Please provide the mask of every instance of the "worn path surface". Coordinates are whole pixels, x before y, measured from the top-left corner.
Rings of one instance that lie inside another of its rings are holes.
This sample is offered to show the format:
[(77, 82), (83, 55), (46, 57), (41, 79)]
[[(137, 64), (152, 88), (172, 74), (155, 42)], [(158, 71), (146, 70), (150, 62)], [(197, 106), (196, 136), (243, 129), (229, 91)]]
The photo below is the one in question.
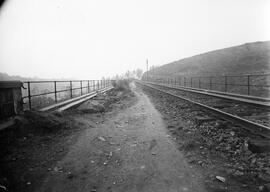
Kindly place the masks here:
[[(171, 137), (167, 133), (166, 128), (159, 113), (154, 107), (146, 95), (133, 85), (133, 89), (138, 99), (137, 103), (131, 107), (111, 114), (101, 122), (97, 123), (94, 127), (89, 127), (81, 136), (78, 141), (70, 150), (66, 156), (51, 172), (49, 176), (38, 191), (63, 191), (67, 192), (74, 191), (96, 191), (145, 192), (170, 192), (205, 191), (200, 174), (188, 165), (180, 151), (177, 148)], [(77, 119), (87, 124), (87, 116)]]

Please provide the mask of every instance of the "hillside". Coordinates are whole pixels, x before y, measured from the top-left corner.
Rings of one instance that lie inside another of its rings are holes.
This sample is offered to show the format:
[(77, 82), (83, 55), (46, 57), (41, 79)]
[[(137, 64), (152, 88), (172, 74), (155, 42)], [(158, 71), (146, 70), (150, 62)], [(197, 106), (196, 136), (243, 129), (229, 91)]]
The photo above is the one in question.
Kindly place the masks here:
[(69, 81), (70, 79), (61, 78), (59, 79), (47, 79), (35, 77), (32, 78), (28, 77), (22, 77), (17, 75), (15, 76), (7, 75), (9, 74), (5, 73), (0, 72), (0, 81), (11, 81), (15, 80), (20, 81), (46, 81), (44, 80), (51, 81), (63, 80)]
[(270, 72), (270, 41), (266, 42), (259, 42), (249, 43), (238, 46), (217, 50), (205, 53), (191, 57), (179, 60), (159, 67), (154, 70), (154, 74), (159, 75), (180, 75), (187, 76), (191, 75), (198, 76), (219, 75), (228, 74), (240, 74), (253, 73)]
[(21, 81), (25, 81), (40, 80), (37, 78), (29, 78), (18, 76), (11, 76), (6, 73), (1, 73), (0, 71), (0, 81), (11, 81), (16, 80)]

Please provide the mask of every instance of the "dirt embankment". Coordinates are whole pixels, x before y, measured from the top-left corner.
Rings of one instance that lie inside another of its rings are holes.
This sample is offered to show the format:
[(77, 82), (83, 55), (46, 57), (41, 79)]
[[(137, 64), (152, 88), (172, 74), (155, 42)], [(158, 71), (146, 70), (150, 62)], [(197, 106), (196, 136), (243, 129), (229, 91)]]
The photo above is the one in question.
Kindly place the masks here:
[[(130, 91), (126, 90), (115, 89), (107, 93), (100, 95), (91, 102), (87, 102), (87, 107), (85, 103), (77, 109), (68, 111), (63, 113), (43, 113), (35, 111), (28, 111), (22, 116), (17, 118), (17, 122), (15, 126), (0, 132), (0, 149), (1, 153), (0, 164), (0, 191), (33, 191), (41, 185), (42, 181), (50, 171), (55, 170), (55, 164), (66, 155), (70, 148), (75, 142), (84, 129), (89, 128), (89, 122), (95, 124), (95, 120), (101, 118), (107, 112), (108, 112), (129, 106), (134, 95)], [(76, 121), (75, 118), (84, 114), (92, 114), (93, 118), (89, 120), (87, 124), (83, 122)], [(125, 104), (121, 104), (121, 100), (129, 100)]]
[(250, 142), (256, 140), (268, 142), (257, 136), (255, 136), (241, 128), (233, 124), (216, 118), (196, 107), (170, 96), (161, 94), (160, 92), (148, 88), (144, 88), (145, 93), (147, 93), (155, 106), (161, 113), (169, 131), (172, 136), (178, 144), (180, 151), (183, 151), (190, 164), (201, 170), (204, 174), (205, 180), (205, 184), (208, 190), (214, 192), (218, 191), (245, 192), (270, 191), (270, 155), (269, 150), (261, 150)]

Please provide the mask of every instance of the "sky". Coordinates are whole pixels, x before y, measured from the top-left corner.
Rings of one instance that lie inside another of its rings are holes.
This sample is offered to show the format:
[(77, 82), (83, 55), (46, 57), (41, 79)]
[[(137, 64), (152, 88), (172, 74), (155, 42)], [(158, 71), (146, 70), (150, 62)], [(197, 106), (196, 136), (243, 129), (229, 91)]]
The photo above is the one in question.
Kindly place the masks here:
[(270, 40), (270, 0), (22, 0), (7, 0), (0, 10), (0, 72), (27, 77), (80, 79), (97, 79), (123, 73), (128, 70), (139, 68), (146, 70), (146, 59), (150, 60), (149, 65), (159, 66), (174, 61), (209, 51), (256, 41), (265, 41)]

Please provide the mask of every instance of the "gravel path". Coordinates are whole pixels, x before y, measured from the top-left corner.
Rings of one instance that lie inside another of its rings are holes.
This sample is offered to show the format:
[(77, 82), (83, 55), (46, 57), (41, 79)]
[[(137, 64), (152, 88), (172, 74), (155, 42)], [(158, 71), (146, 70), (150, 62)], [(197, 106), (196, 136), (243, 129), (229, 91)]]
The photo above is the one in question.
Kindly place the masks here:
[[(168, 192), (205, 191), (202, 180), (201, 174), (187, 163), (182, 153), (177, 149), (176, 145), (172, 139), (167, 133), (166, 127), (160, 115), (148, 98), (141, 90), (133, 85), (132, 88), (138, 100), (136, 104), (128, 108), (105, 115), (103, 120), (93, 125), (89, 126), (81, 136), (76, 144), (71, 147), (70, 151), (53, 169), (48, 177), (38, 191), (122, 191), (126, 191)], [(87, 115), (78, 118), (78, 120), (87, 123)]]

